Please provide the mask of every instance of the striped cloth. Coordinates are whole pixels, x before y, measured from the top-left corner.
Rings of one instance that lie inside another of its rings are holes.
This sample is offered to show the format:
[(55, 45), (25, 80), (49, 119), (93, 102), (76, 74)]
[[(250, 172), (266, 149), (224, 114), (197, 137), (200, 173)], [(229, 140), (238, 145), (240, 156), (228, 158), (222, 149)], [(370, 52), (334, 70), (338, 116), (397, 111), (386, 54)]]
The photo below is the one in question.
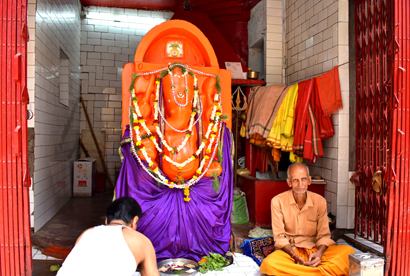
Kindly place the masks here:
[(280, 106), (286, 95), (290, 87), (283, 85), (271, 85), (264, 87), (260, 86), (252, 88), (251, 92), (249, 96), (249, 107), (247, 115), (246, 124), (246, 138), (250, 139), (252, 135), (256, 133), (260, 134), (263, 138), (267, 138), (272, 127), (275, 118)]

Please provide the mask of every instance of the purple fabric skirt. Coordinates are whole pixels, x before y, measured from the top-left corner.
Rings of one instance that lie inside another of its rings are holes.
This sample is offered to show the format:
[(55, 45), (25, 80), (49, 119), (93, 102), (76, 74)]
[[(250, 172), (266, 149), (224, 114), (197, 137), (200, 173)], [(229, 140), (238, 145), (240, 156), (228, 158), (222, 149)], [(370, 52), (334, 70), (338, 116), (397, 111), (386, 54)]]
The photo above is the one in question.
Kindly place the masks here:
[[(224, 124), (223, 139), (223, 173), (218, 177), (220, 182), (220, 192), (216, 193), (212, 188), (212, 178), (204, 177), (190, 189), (190, 201), (185, 203), (182, 189), (170, 188), (163, 185), (158, 185), (138, 163), (134, 158), (130, 150), (130, 143), (125, 144), (121, 147), (124, 155), (120, 174), (115, 189), (117, 198), (128, 196), (135, 198), (141, 206), (143, 212), (136, 229), (150, 239), (156, 251), (157, 259), (178, 258), (186, 258), (199, 261), (202, 256), (210, 254), (207, 252), (218, 253), (224, 255), (229, 249), (231, 231), (230, 218), (232, 203), (233, 173), (231, 151), (232, 136)], [(130, 136), (128, 126), (123, 138)]]

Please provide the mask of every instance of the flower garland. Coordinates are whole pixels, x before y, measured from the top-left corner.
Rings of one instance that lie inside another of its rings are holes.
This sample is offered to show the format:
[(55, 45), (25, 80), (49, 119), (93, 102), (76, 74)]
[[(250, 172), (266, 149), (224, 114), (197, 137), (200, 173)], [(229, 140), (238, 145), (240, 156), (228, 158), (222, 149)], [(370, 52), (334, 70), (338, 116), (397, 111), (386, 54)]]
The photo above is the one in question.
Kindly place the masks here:
[[(207, 132), (198, 149), (192, 156), (182, 163), (178, 163), (169, 158), (168, 156), (164, 155), (164, 159), (181, 169), (189, 163), (198, 158), (208, 141), (209, 141), (208, 147), (206, 153), (197, 170), (189, 182), (178, 184), (171, 182), (162, 174), (157, 166), (151, 160), (142, 144), (139, 129), (139, 124), (143, 127), (159, 152), (163, 152), (159, 146), (154, 135), (150, 132), (143, 119), (138, 106), (138, 100), (135, 94), (134, 87), (135, 81), (138, 75), (134, 74), (130, 89), (131, 93), (130, 106), (130, 122), (131, 150), (134, 156), (143, 168), (148, 174), (159, 182), (171, 188), (175, 187), (177, 188), (184, 189), (185, 201), (189, 202), (189, 187), (193, 185), (202, 178), (210, 166), (211, 162), (209, 162), (207, 167), (203, 170), (206, 160), (211, 158), (214, 159), (216, 153), (217, 147), (211, 152), (213, 143), (219, 140), (221, 132), (221, 122), (222, 112), (219, 81), (219, 77), (190, 68), (186, 65), (175, 63), (167, 70), (161, 72), (160, 79), (156, 78), (156, 99), (154, 102), (154, 124), (161, 141), (168, 150), (173, 153), (179, 152), (185, 145), (191, 135), (192, 127), (199, 121), (193, 122), (197, 111), (196, 108), (198, 103), (199, 95), (196, 76), (193, 72), (205, 75), (216, 77), (217, 81), (216, 86), (218, 93), (215, 94), (213, 108)], [(159, 110), (158, 106), (159, 94), (160, 80), (169, 73), (172, 74), (174, 67), (179, 67), (185, 76), (185, 79), (187, 73), (191, 74), (194, 78), (194, 89), (193, 110), (191, 114), (190, 122), (186, 136), (182, 144), (175, 149), (167, 144), (159, 127), (158, 118), (158, 114), (162, 115)], [(146, 168), (137, 154), (137, 149), (141, 151), (149, 166), (151, 171)], [(162, 69), (141, 74), (146, 75), (157, 73)], [(135, 130), (137, 141), (134, 147), (133, 130)]]
[[(176, 148), (169, 146), (164, 137), (159, 126), (158, 114), (159, 112), (158, 104), (159, 100), (159, 92), (156, 93), (156, 98), (154, 102), (154, 120), (153, 124), (162, 143), (170, 152), (174, 153), (178, 153), (185, 145), (189, 139), (192, 133), (192, 129), (195, 124), (194, 122), (197, 111), (198, 100), (199, 98), (198, 90), (195, 90), (194, 94), (193, 105), (189, 126), (185, 133), (185, 137), (181, 144)], [(155, 140), (155, 136), (154, 136), (146, 125), (138, 106), (138, 99), (136, 98), (135, 91), (132, 89), (130, 103), (133, 104), (134, 109), (133, 118), (133, 123), (139, 123), (143, 128), (146, 132), (150, 139), (154, 142), (156, 148), (159, 152), (163, 152), (162, 151), (158, 144)], [(157, 87), (159, 87), (159, 80), (157, 80)], [(165, 122), (170, 125), (167, 121)]]
[(192, 199), (188, 196), (190, 195), (189, 187), (185, 187), (184, 190), (184, 197), (185, 195), (184, 201), (188, 202)]
[[(200, 166), (197, 170), (193, 177), (188, 182), (181, 184), (177, 184), (171, 181), (171, 182), (165, 177), (162, 174), (159, 169), (152, 161), (149, 157), (143, 145), (139, 145), (138, 147), (134, 145), (133, 134), (132, 129), (130, 132), (131, 147), (131, 151), (134, 157), (138, 162), (143, 169), (153, 178), (158, 182), (163, 184), (171, 188), (184, 189), (193, 185), (201, 179), (205, 174), (209, 168), (212, 162), (209, 162), (207, 167), (202, 171), (202, 169), (205, 163), (205, 158), (201, 161)], [(137, 149), (141, 151), (149, 166), (149, 169), (147, 169), (137, 153)], [(215, 147), (210, 158), (214, 159), (217, 152), (218, 147)], [(216, 140), (219, 141), (221, 133), (221, 128), (220, 126), (218, 131)], [(132, 125), (132, 120), (130, 122)]]
[[(219, 95), (215, 94), (214, 106), (212, 111), (210, 123), (209, 123), (207, 132), (198, 149), (194, 154), (182, 163), (179, 163), (174, 161), (166, 155), (164, 155), (164, 159), (169, 162), (176, 166), (177, 168), (181, 169), (194, 160), (198, 158), (202, 151), (205, 147), (207, 142), (209, 141), (205, 156), (201, 162), (199, 169), (196, 172), (193, 177), (194, 179), (199, 176), (206, 160), (210, 159), (210, 155), (213, 143), (214, 143), (220, 120), (221, 120), (221, 108), (219, 100), (218, 102)], [(134, 125), (134, 120), (130, 120), (131, 130), (131, 134), (133, 128), (135, 132), (137, 140), (136, 145), (142, 152), (146, 160), (151, 160), (146, 153), (145, 148), (142, 144), (142, 138), (139, 131), (140, 127), (138, 125)], [(157, 173), (156, 168), (152, 161), (148, 164), (154, 172)], [(154, 136), (150, 133), (150, 139), (155, 143), (153, 144), (158, 145), (156, 141)], [(139, 124), (145, 124), (145, 120), (139, 119)], [(131, 106), (133, 110), (133, 106), (131, 105)]]

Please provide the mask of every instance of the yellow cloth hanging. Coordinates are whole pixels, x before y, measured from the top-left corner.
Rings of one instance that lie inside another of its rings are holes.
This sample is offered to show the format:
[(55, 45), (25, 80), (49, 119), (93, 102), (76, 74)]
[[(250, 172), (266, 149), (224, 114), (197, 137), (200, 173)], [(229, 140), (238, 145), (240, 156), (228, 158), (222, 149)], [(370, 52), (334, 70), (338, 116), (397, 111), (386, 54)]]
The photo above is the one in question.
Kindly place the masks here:
[(298, 84), (294, 84), (289, 90), (278, 111), (266, 142), (266, 144), (272, 147), (286, 151), (293, 151), (293, 129), (295, 110), (297, 100), (298, 92)]
[(290, 152), (290, 154), (289, 159), (291, 163), (303, 163), (303, 157), (300, 157), (294, 154), (294, 152)]

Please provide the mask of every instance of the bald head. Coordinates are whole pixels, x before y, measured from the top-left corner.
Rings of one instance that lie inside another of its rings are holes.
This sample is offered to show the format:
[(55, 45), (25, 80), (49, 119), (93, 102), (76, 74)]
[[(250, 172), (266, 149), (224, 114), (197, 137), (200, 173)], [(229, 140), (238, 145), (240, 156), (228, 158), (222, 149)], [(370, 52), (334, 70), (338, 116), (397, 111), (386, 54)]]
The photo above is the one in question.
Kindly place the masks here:
[(290, 165), (287, 170), (287, 178), (290, 178), (290, 173), (292, 168), (298, 167), (300, 166), (304, 168), (305, 168), (308, 177), (310, 176), (309, 171), (309, 169), (307, 165), (303, 163), (294, 163)]

